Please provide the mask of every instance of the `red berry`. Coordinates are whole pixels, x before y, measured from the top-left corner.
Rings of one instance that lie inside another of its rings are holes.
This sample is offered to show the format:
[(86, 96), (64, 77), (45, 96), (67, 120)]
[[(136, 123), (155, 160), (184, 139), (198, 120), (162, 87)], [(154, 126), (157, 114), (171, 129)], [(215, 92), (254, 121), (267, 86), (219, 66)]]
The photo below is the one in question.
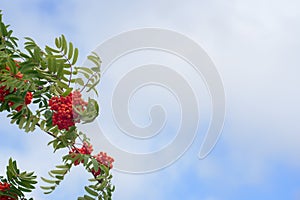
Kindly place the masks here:
[(53, 126), (57, 125), (60, 130), (65, 129), (65, 130), (69, 130), (69, 128), (80, 122), (79, 114), (75, 111), (74, 107), (78, 108), (83, 111), (84, 109), (87, 104), (81, 97), (81, 93), (77, 90), (65, 97), (62, 96), (58, 97), (57, 96), (53, 97), (49, 100), (49, 104), (50, 108), (53, 112), (52, 118), (52, 122)]
[[(107, 166), (110, 169), (114, 168), (113, 167), (112, 163), (114, 162), (114, 159), (106, 154), (105, 152), (101, 152), (93, 157), (97, 160), (99, 164)], [(91, 170), (94, 176), (98, 176), (101, 172), (101, 170), (99, 167), (98, 171), (96, 171), (93, 169)]]
[(9, 184), (6, 182), (2, 183), (0, 183), (0, 191), (6, 191), (10, 189), (10, 184)]
[(21, 79), (23, 78), (23, 74), (21, 72), (17, 72), (17, 74), (15, 76), (16, 78)]
[(6, 86), (1, 86), (0, 89), (0, 103), (4, 102), (5, 100), (6, 95), (8, 95), (10, 93), (9, 90), (6, 89), (5, 90)]
[[(19, 79), (22, 79), (23, 78), (23, 74), (19, 71), (14, 75), (12, 73), (11, 75)], [(19, 62), (20, 63), (19, 61), (14, 61), (18, 69), (19, 68), (20, 68)], [(8, 66), (7, 66), (4, 68), (8, 71), (10, 71), (10, 67)]]
[[(27, 92), (25, 98), (25, 105), (27, 105), (31, 103), (32, 99), (33, 96), (31, 92)], [(19, 112), (23, 107), (23, 105), (20, 105), (16, 108), (14, 109)], [(9, 107), (12, 107), (14, 104), (14, 102), (9, 101), (8, 104)], [(14, 91), (16, 91), (15, 89)]]
[(33, 96), (31, 92), (27, 92), (25, 98), (25, 104), (27, 105), (31, 103)]
[[(93, 150), (93, 146), (90, 144), (86, 142), (83, 142), (82, 148), (74, 148), (68, 153), (72, 155), (72, 159), (73, 158), (78, 154), (82, 154), (89, 155), (91, 154)], [(76, 166), (80, 164), (80, 161), (79, 160), (75, 160), (74, 163), (75, 167)], [(83, 164), (83, 161), (82, 162)]]

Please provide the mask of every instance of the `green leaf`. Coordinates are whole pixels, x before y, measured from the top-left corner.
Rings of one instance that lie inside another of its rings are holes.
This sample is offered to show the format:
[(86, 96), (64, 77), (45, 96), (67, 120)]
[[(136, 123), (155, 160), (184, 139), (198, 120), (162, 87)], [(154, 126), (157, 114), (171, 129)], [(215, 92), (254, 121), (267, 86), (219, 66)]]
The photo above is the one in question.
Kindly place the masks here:
[(72, 92), (73, 88), (67, 88), (66, 91), (61, 95), (65, 97), (67, 96)]
[(70, 166), (68, 165), (59, 165), (55, 167), (57, 168), (64, 169), (68, 169), (69, 171)]
[(77, 67), (75, 68), (83, 71), (89, 74), (93, 74), (94, 72), (90, 69), (86, 67)]
[(41, 189), (46, 190), (54, 190), (55, 188), (55, 186), (40, 186)]
[(55, 44), (57, 48), (61, 48), (61, 44), (58, 38), (55, 38)]
[(65, 174), (67, 170), (51, 170), (50, 172), (53, 174), (57, 174), (61, 175)]
[(67, 89), (68, 88), (70, 87), (67, 85), (67, 84), (60, 81), (58, 81), (56, 82), (59, 87)]
[(56, 49), (54, 49), (48, 46), (46, 46), (45, 49), (47, 51), (55, 53), (60, 53), (60, 51)]
[(78, 57), (78, 55), (79, 53), (77, 48), (75, 48), (74, 53), (73, 59), (71, 64), (74, 65), (76, 64)]
[(64, 55), (68, 54), (67, 53), (68, 47), (67, 46), (67, 42), (64, 35), (61, 36), (62, 42), (62, 48), (64, 52)]
[(52, 184), (56, 184), (57, 181), (53, 180), (49, 180), (45, 178), (41, 177), (42, 180), (47, 183)]
[(101, 63), (101, 61), (98, 55), (94, 52), (93, 51), (91, 56), (90, 54), (88, 57), (89, 60), (93, 62), (96, 66), (100, 67)]
[(70, 60), (72, 58), (74, 49), (73, 50), (73, 45), (70, 41), (69, 43), (69, 47), (68, 58)]
[(75, 81), (76, 83), (82, 86), (84, 85), (84, 80), (83, 82), (82, 78), (77, 78)]
[(91, 69), (95, 72), (101, 73), (100, 72), (100, 68), (98, 67), (92, 67)]
[(95, 199), (87, 195), (84, 195), (84, 199), (87, 200), (95, 200)]
[(24, 117), (20, 119), (22, 120), (19, 121), (19, 125), (18, 123), (20, 129), (22, 129), (24, 125), (25, 121), (26, 123), (26, 118)]
[(93, 158), (91, 160), (93, 164), (93, 169), (96, 171), (100, 170), (99, 169), (99, 164), (97, 160)]
[(96, 197), (97, 195), (98, 197), (98, 193), (91, 189), (90, 187), (86, 186), (85, 185), (85, 189), (87, 193), (91, 195)]

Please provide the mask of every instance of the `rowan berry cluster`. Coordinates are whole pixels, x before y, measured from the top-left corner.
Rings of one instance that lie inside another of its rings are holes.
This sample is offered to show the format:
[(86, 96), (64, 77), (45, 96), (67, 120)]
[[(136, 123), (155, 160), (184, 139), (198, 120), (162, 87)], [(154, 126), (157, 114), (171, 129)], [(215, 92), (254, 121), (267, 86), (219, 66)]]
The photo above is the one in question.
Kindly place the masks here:
[[(10, 92), (8, 88), (4, 85), (5, 86), (1, 86), (0, 89), (0, 101), (2, 104), (5, 100), (5, 98), (9, 93), (10, 95)], [(16, 78), (21, 79), (23, 78), (23, 73), (22, 75), (19, 71), (16, 75), (11, 74), (12, 76)], [(7, 66), (4, 68), (8, 71), (10, 71), (10, 68)], [(20, 67), (17, 61), (15, 61), (17, 67), (20, 68)], [(1, 80), (2, 81), (0, 81), (1, 83), (6, 82)], [(16, 90), (15, 88), (13, 92), (17, 91)]]
[(5, 88), (7, 87), (5, 86), (1, 86), (0, 89), (0, 103), (3, 103), (5, 101), (5, 97), (9, 94), (10, 94), (9, 90)]
[[(11, 93), (9, 89), (5, 86), (1, 86), (0, 89), (0, 103), (3, 103), (5, 101), (5, 97), (8, 95), (13, 93), (17, 91), (16, 87)], [(20, 111), (23, 107), (23, 105), (28, 105), (29, 104), (31, 103), (33, 96), (31, 92), (27, 92), (25, 96), (24, 103), (24, 104), (19, 106), (15, 108), (16, 111)], [(11, 72), (11, 76), (17, 78), (17, 79), (21, 79), (23, 78), (23, 74), (19, 71), (15, 74), (12, 74)], [(15, 103), (11, 101), (9, 101), (8, 104), (9, 107), (12, 107)], [(19, 61), (14, 61), (18, 69), (19, 67), (20, 69)], [(10, 68), (7, 66), (4, 68), (8, 71), (10, 71)], [(27, 80), (23, 80), (26, 82), (27, 82)], [(2, 80), (1, 82), (3, 82)]]
[(9, 190), (10, 188), (10, 184), (9, 184), (6, 182), (2, 183), (0, 183), (0, 191), (4, 192), (5, 191)]
[[(113, 167), (112, 163), (114, 162), (114, 159), (103, 152), (101, 152), (96, 155), (93, 156), (98, 162), (100, 165), (104, 165), (109, 168), (112, 169)], [(68, 153), (71, 154), (73, 158), (78, 154), (91, 155), (93, 149), (92, 145), (87, 143), (88, 142), (84, 142), (82, 146), (82, 148), (72, 148), (72, 150)], [(96, 172), (93, 168), (91, 171), (94, 176), (98, 176), (101, 172), (101, 171), (100, 167)], [(75, 160), (74, 163), (75, 166), (80, 165), (78, 164), (83, 163), (83, 159), (81, 162), (79, 160)]]
[(53, 126), (57, 125), (60, 130), (64, 129), (66, 130), (70, 130), (68, 129), (76, 124), (74, 123), (79, 123), (80, 121), (79, 115), (75, 109), (75, 108), (80, 111), (84, 111), (86, 105), (88, 104), (81, 97), (81, 93), (77, 90), (64, 97), (63, 96), (57, 97), (58, 96), (53, 97), (49, 100), (49, 104), (50, 108), (53, 112), (52, 119), (52, 124)]
[[(0, 183), (0, 191), (4, 192), (9, 190), (10, 188), (10, 184), (9, 184), (6, 182), (2, 183)], [(16, 200), (16, 199), (5, 195), (1, 195), (0, 198), (0, 200)]]
[[(27, 105), (30, 104), (32, 100), (33, 96), (34, 95), (30, 92), (27, 92), (25, 96), (24, 102), (26, 106)], [(16, 111), (20, 111), (23, 107), (24, 103), (23, 105), (21, 105), (15, 108)], [(14, 102), (9, 101), (8, 104), (11, 108), (14, 104)]]
[[(98, 162), (99, 164), (104, 165), (110, 169), (114, 168), (113, 167), (112, 163), (114, 162), (114, 159), (106, 154), (105, 152), (101, 152), (94, 156), (94, 157)], [(92, 172), (94, 176), (98, 176), (101, 172), (101, 170), (99, 167), (98, 171), (96, 171), (93, 169), (92, 168)]]
[(0, 196), (0, 200), (15, 200), (17, 199), (7, 196)]
[[(22, 109), (24, 104), (26, 105), (29, 105), (31, 103), (33, 96), (32, 92), (27, 92), (25, 96), (24, 102), (25, 103), (22, 105), (20, 105), (14, 109), (17, 111), (20, 111)], [(11, 93), (7, 88), (6, 90), (6, 86), (2, 86), (1, 88), (0, 86), (0, 103), (3, 103), (5, 101), (5, 97), (9, 94), (11, 94)], [(8, 104), (9, 107), (12, 107), (15, 103), (11, 101), (9, 101)], [(16, 92), (16, 89), (14, 89), (12, 93)]]
[[(93, 146), (90, 144), (86, 142), (83, 142), (82, 148), (72, 148), (72, 150), (68, 153), (72, 154), (72, 157), (74, 157), (78, 154), (82, 154), (89, 155), (91, 154), (93, 150)], [(80, 161), (79, 160), (75, 160), (74, 165), (76, 166), (80, 164)], [(83, 164), (83, 161), (82, 162)]]
[[(11, 72), (11, 76), (16, 78), (21, 79), (23, 78), (23, 74), (19, 71), (15, 74), (12, 74)], [(20, 65), (17, 63), (21, 63), (18, 61), (14, 61), (18, 69), (19, 67), (20, 69)], [(8, 71), (10, 71), (10, 67), (6, 66), (5, 69)]]
[(4, 196), (0, 196), (0, 200), (17, 200), (17, 199), (12, 197), (3, 195)]
[[(23, 78), (23, 74), (19, 71), (18, 70), (16, 74), (11, 73), (10, 75), (13, 77), (17, 78), (18, 79), (22, 79)], [(21, 62), (14, 60), (16, 66), (19, 70), (20, 66), (19, 63)], [(5, 69), (10, 72), (11, 70), (9, 66), (6, 66)]]

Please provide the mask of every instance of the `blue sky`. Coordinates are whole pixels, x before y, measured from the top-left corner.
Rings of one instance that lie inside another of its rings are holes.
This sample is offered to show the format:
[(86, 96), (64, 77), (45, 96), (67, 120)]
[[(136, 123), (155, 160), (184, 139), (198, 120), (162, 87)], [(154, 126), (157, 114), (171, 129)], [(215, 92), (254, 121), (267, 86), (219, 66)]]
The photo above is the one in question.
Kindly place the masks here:
[[(76, 0), (57, 1), (21, 0), (12, 1), (4, 0), (1, 4), (5, 22), (9, 23), (18, 37), (32, 36), (40, 45), (52, 44), (55, 37), (63, 34), (81, 50), (79, 64), (83, 63), (86, 55), (97, 47), (100, 43), (121, 32), (144, 27), (156, 27), (174, 30), (186, 35), (201, 45), (214, 62), (222, 78), (226, 95), (226, 118), (221, 138), (210, 155), (203, 160), (199, 160), (197, 156), (209, 118), (209, 109), (205, 110), (207, 101), (201, 102), (204, 110), (201, 114), (204, 120), (198, 131), (198, 136), (189, 150), (174, 164), (155, 173), (136, 175), (113, 171), (115, 185), (117, 189), (113, 199), (138, 200), (166, 199), (207, 200), (288, 199), (295, 200), (300, 199), (300, 129), (299, 125), (300, 113), (299, 75), (300, 23), (299, 2), (295, 0), (279, 1), (266, 0), (226, 1), (219, 0), (205, 1), (190, 0), (183, 3), (179, 1), (152, 1), (110, 2), (91, 0), (82, 1)], [(4, 112), (0, 116), (2, 122), (1, 137), (3, 142), (0, 147), (0, 173), (4, 168), (10, 155), (17, 160), (22, 168), (36, 171), (40, 175), (46, 176), (48, 170), (60, 162), (60, 153), (55, 156), (46, 144), (51, 139), (41, 132), (26, 134), (9, 124)], [(74, 199), (83, 192), (82, 188), (88, 177), (80, 167), (74, 169), (61, 186), (52, 195), (43, 195), (39, 189), (32, 194), (37, 200)], [(145, 123), (148, 119), (145, 115), (143, 105), (138, 101), (142, 99), (141, 94), (135, 98), (139, 109), (132, 111), (137, 123)], [(177, 125), (177, 118), (170, 117), (169, 123), (164, 133), (172, 134)], [(109, 93), (110, 83), (117, 79), (103, 76), (103, 94)], [(174, 99), (167, 97), (158, 99), (170, 104), (166, 107), (171, 113)], [(132, 145), (124, 140), (115, 142), (125, 148)], [(136, 145), (135, 151), (145, 151), (141, 145)], [(200, 98), (206, 99), (205, 93), (196, 92)], [(111, 139), (119, 138), (113, 132)], [(197, 80), (191, 80), (191, 84), (198, 84)], [(169, 116), (177, 113), (176, 108)]]

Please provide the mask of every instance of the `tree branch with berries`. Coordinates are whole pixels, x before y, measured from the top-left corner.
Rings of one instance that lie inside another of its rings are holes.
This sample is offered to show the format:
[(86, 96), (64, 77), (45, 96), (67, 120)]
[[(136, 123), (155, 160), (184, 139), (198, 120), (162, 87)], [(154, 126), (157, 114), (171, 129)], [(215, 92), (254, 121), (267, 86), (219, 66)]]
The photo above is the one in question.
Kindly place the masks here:
[[(74, 47), (72, 43), (67, 41), (63, 35), (55, 39), (55, 47), (47, 46), (43, 49), (39, 47), (33, 39), (25, 37), (24, 52), (18, 48), (18, 39), (12, 35), (13, 31), (9, 30), (9, 26), (3, 23), (2, 18), (2, 14), (0, 11), (0, 112), (7, 112), (12, 124), (15, 124), (26, 132), (33, 132), (37, 127), (52, 138), (48, 145), (53, 147), (54, 153), (59, 150), (66, 150), (66, 155), (62, 157), (62, 163), (49, 172), (49, 178), (40, 177), (46, 185), (41, 187), (46, 195), (53, 192), (69, 172), (72, 167), (79, 165), (83, 165), (86, 171), (91, 174), (90, 184), (84, 187), (86, 192), (83, 196), (78, 198), (78, 200), (90, 200), (94, 199), (105, 200), (112, 199), (112, 194), (115, 189), (111, 182), (112, 177), (111, 172), (114, 160), (104, 152), (93, 154), (93, 147), (88, 137), (77, 128), (76, 124), (81, 123), (89, 123), (95, 120), (99, 113), (99, 107), (97, 101), (91, 98), (83, 99), (82, 94), (83, 90), (88, 93), (94, 92), (98, 95), (95, 88), (100, 80), (100, 68), (101, 62), (99, 57), (94, 53), (87, 58), (95, 65), (91, 68), (75, 66), (78, 56), (78, 49)], [(30, 193), (35, 187), (37, 176), (32, 172), (21, 172), (17, 167), (17, 162), (10, 158), (6, 171), (6, 177), (0, 175), (0, 200), (15, 200), (19, 199), (26, 200), (24, 193)]]

